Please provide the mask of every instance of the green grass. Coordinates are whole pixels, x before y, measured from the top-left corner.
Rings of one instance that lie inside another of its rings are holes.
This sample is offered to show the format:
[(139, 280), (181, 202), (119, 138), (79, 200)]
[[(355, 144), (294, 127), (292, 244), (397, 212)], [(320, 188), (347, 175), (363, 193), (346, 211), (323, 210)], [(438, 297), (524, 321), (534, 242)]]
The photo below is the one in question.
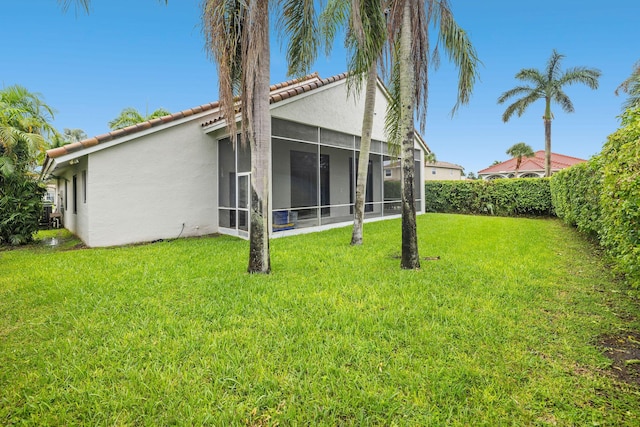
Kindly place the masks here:
[(364, 247), (349, 247), (350, 228), (272, 240), (272, 275), (247, 275), (248, 242), (228, 237), (184, 239), (147, 245), (105, 249), (59, 250), (35, 248), (0, 252), (0, 425), (464, 425), (640, 425), (640, 390), (617, 382), (607, 371), (610, 364), (596, 345), (599, 335), (640, 326), (626, 288), (610, 275), (593, 247), (558, 221), (429, 214), (418, 217), (420, 255), (441, 257), (436, 261), (424, 261), (420, 272), (399, 269), (400, 222), (395, 220), (366, 224)]

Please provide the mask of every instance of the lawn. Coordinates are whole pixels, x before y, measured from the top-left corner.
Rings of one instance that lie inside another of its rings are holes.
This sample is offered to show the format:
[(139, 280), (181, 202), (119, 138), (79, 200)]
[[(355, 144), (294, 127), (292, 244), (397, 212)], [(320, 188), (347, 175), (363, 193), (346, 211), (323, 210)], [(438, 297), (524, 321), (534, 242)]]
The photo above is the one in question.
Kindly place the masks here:
[(81, 249), (38, 247), (0, 252), (0, 425), (407, 425), (640, 425), (640, 388), (618, 380), (599, 343), (604, 336), (640, 329), (635, 295), (611, 275), (594, 247), (559, 221), (431, 214), (418, 217), (419, 245), (422, 257), (440, 257), (424, 261), (419, 272), (399, 269), (400, 220), (365, 224), (365, 247), (349, 247), (350, 228), (272, 240), (272, 275), (247, 275), (248, 242), (225, 236), (178, 240), (109, 249)]

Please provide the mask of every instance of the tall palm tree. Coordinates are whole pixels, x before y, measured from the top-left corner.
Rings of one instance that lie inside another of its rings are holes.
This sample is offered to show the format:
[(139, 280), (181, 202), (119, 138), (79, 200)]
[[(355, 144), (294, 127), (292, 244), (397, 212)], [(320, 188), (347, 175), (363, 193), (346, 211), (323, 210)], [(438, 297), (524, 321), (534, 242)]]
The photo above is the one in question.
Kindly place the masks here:
[(378, 77), (377, 68), (387, 39), (383, 6), (383, 0), (330, 0), (321, 16), (321, 31), (326, 39), (327, 46), (332, 46), (337, 27), (347, 27), (345, 44), (348, 49), (348, 62), (349, 74), (347, 80), (348, 92), (355, 92), (356, 96), (361, 92), (363, 80), (366, 80), (364, 111), (363, 115), (359, 158), (358, 162), (354, 208), (354, 223), (352, 232), (351, 245), (361, 245), (363, 241), (363, 231), (364, 211), (372, 133)]
[(515, 177), (517, 177), (518, 173), (523, 157), (529, 158), (534, 157), (535, 154), (531, 146), (523, 142), (519, 142), (511, 146), (508, 150), (507, 148), (506, 154), (511, 156), (516, 159)]
[(503, 122), (507, 122), (516, 112), (519, 118), (531, 104), (540, 99), (545, 99), (545, 111), (543, 117), (545, 129), (545, 176), (551, 176), (551, 123), (553, 116), (551, 109), (551, 102), (553, 101), (559, 104), (563, 111), (570, 113), (574, 111), (573, 103), (563, 90), (564, 86), (579, 83), (587, 85), (590, 89), (597, 89), (599, 84), (598, 80), (601, 74), (599, 70), (594, 68), (578, 67), (571, 68), (563, 72), (560, 67), (564, 55), (560, 54), (554, 49), (544, 71), (530, 68), (520, 70), (514, 77), (519, 80), (530, 83), (531, 85), (518, 86), (503, 93), (498, 99), (499, 105), (511, 98), (522, 95), (523, 96), (508, 106), (502, 116)]
[(466, 33), (455, 21), (448, 0), (438, 0), (414, 1), (410, 0), (393, 0), (388, 3), (388, 33), (393, 51), (393, 61), (390, 90), (392, 94), (392, 102), (387, 115), (387, 128), (391, 141), (401, 141), (402, 189), (402, 244), (401, 267), (405, 269), (415, 269), (420, 267), (417, 239), (414, 182), (415, 169), (414, 162), (414, 147), (415, 135), (414, 116), (417, 115), (422, 132), (425, 128), (428, 88), (428, 71), (430, 65), (438, 66), (438, 46), (431, 51), (429, 43), (429, 28), (432, 24), (438, 32), (437, 42), (443, 46), (449, 58), (459, 68), (458, 90), (457, 101), (450, 113), (454, 114), (460, 105), (468, 103), (477, 75), (478, 60), (477, 55)]
[(623, 104), (623, 111), (635, 107), (640, 107), (640, 60), (635, 64), (631, 75), (616, 89), (615, 94), (618, 95), (621, 91), (628, 94), (628, 98)]
[[(269, 26), (269, 1), (223, 0), (206, 0), (203, 4), (202, 20), (207, 49), (217, 64), (221, 110), (232, 136), (236, 134), (236, 112), (239, 107), (241, 115), (241, 143), (249, 143), (251, 156), (250, 249), (248, 273), (270, 273), (269, 224), (269, 191), (268, 178), (271, 167), (271, 121), (269, 109), (270, 61)], [(280, 20), (280, 31), (289, 37), (287, 55), (289, 74), (298, 75), (306, 73), (317, 52), (315, 8), (314, 0), (280, 0), (275, 3)]]
[(144, 115), (136, 109), (132, 107), (128, 107), (123, 109), (119, 115), (108, 123), (108, 125), (111, 130), (115, 130), (123, 128), (143, 122), (171, 114), (169, 111), (163, 108), (158, 108), (150, 114)]

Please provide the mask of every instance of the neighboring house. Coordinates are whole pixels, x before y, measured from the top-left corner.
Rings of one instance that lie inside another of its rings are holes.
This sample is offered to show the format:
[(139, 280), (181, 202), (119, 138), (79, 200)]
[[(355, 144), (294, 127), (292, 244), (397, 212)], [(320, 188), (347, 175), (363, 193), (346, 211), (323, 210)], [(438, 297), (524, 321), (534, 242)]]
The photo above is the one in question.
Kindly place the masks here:
[[(540, 150), (535, 152), (535, 156), (530, 158), (523, 157), (516, 177), (515, 170), (518, 159), (512, 158), (504, 162), (493, 165), (478, 172), (478, 178), (485, 179), (508, 178), (533, 178), (544, 177), (545, 173), (545, 150)], [(558, 171), (579, 163), (587, 162), (586, 160), (554, 153), (551, 153), (551, 170), (552, 174)]]
[[(464, 169), (462, 166), (446, 162), (438, 161), (434, 163), (425, 163), (424, 168), (424, 180), (465, 180)], [(384, 170), (385, 175), (384, 177), (386, 181), (401, 181), (401, 169), (399, 161), (392, 161), (385, 165)]]
[[(145, 122), (47, 151), (41, 177), (53, 179), (57, 186), (58, 204), (64, 226), (81, 238), (89, 246), (109, 246), (171, 238), (221, 233), (249, 237), (250, 156), (248, 147), (234, 146), (216, 102)], [(272, 120), (272, 170), (270, 174), (270, 205), (273, 213), (270, 233), (274, 235), (294, 234), (345, 225), (353, 221), (353, 207), (364, 98), (347, 98), (346, 73), (325, 79), (312, 75), (271, 86), (270, 105)], [(368, 221), (400, 215), (400, 201), (396, 192), (385, 191), (383, 181), (384, 165), (392, 161), (385, 142), (384, 121), (389, 95), (379, 80), (377, 90), (365, 215)], [(423, 158), (429, 149), (416, 132), (415, 148), (417, 212), (424, 212)]]
[(465, 180), (464, 169), (462, 166), (447, 162), (438, 161), (425, 164), (425, 180)]

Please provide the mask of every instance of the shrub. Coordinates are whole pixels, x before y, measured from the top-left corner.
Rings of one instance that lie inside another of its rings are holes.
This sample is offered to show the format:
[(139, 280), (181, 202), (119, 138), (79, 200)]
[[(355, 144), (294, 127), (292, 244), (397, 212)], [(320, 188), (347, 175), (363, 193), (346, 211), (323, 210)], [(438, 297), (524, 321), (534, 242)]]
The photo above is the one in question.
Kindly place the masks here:
[(619, 271), (626, 275), (633, 286), (640, 287), (640, 120), (640, 108), (626, 111), (622, 118), (621, 128), (608, 137), (601, 153), (585, 164), (580, 164), (564, 170), (553, 176), (551, 184), (553, 202), (557, 215), (566, 222), (576, 226), (579, 230), (599, 238), (600, 243), (613, 258)]
[(42, 197), (45, 191), (38, 182), (23, 174), (14, 174), (7, 176), (0, 175), (0, 244), (18, 245), (30, 242), (38, 229), (39, 219), (42, 213)]
[(547, 216), (553, 214), (549, 179), (499, 179), (488, 181), (483, 180), (463, 181), (430, 181), (425, 184), (425, 207), (428, 212), (483, 214), (506, 216)]
[(622, 117), (621, 128), (610, 136), (604, 146), (599, 159), (603, 174), (602, 191), (600, 202), (600, 207), (602, 212), (600, 237), (601, 243), (616, 259), (621, 269), (636, 286), (640, 286), (640, 108), (636, 108), (627, 111)]
[(581, 231), (596, 237), (600, 228), (600, 219), (601, 215), (600, 202), (602, 187), (602, 173), (597, 159), (593, 159), (588, 162), (579, 164), (556, 173), (551, 180), (552, 201), (557, 216), (569, 224), (575, 226)]

